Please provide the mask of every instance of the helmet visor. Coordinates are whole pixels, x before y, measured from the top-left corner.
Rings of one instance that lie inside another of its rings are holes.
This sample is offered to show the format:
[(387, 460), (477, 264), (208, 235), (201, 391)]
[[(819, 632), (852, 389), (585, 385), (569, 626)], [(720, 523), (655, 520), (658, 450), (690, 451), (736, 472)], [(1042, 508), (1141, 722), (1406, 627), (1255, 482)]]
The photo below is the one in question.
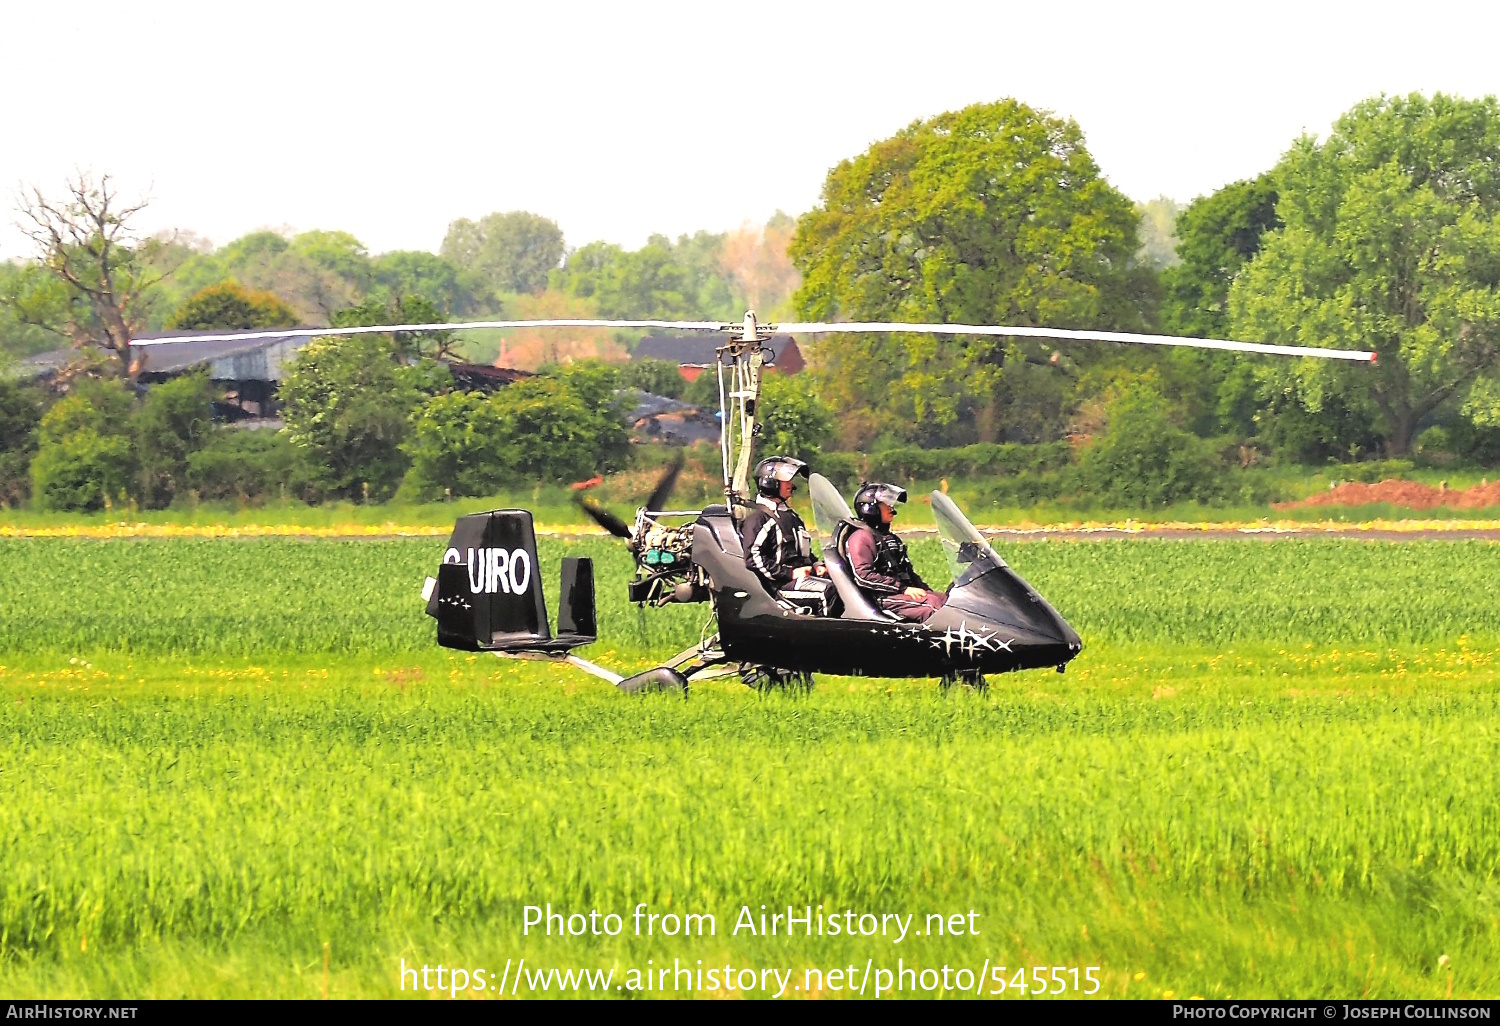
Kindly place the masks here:
[(790, 481), (799, 475), (808, 476), (807, 464), (802, 461), (786, 457), (777, 457), (768, 460), (763, 464), (758, 476), (778, 481)]

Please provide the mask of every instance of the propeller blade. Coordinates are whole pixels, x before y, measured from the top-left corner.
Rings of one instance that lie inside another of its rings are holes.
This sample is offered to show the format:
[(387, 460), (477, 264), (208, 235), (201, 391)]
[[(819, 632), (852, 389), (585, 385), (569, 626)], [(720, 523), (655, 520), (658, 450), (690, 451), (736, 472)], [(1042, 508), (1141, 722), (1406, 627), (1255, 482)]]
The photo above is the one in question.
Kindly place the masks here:
[(661, 476), (646, 501), (646, 509), (654, 511), (660, 511), (664, 509), (673, 491), (684, 464), (684, 458), (680, 452)]
[(590, 497), (579, 497), (578, 503), (584, 513), (613, 536), (624, 539), (630, 539), (632, 532), (632, 528), (617, 516), (605, 508), (596, 500)]

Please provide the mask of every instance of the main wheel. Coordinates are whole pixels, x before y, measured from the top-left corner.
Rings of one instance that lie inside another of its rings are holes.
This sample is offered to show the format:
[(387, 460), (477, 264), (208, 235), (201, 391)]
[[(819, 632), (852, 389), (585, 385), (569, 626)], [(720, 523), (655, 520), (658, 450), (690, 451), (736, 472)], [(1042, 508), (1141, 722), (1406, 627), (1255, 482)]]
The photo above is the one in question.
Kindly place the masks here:
[(774, 667), (757, 665), (744, 667), (740, 672), (741, 680), (750, 688), (760, 691), (768, 691), (778, 689), (798, 688), (802, 690), (810, 690), (812, 686), (812, 677), (810, 673), (786, 670)]
[(988, 693), (988, 684), (984, 675), (976, 671), (962, 671), (944, 675), (940, 680), (940, 686), (945, 694), (956, 684), (962, 684), (982, 694)]

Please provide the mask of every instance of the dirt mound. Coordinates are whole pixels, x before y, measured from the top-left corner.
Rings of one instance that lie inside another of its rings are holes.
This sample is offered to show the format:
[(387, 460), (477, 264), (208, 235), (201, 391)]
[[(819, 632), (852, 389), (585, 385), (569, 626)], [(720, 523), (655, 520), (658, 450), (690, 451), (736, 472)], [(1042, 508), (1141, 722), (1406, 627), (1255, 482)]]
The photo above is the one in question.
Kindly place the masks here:
[(1327, 506), (1357, 506), (1382, 503), (1417, 509), (1447, 508), (1466, 509), (1500, 506), (1500, 481), (1463, 490), (1434, 487), (1415, 482), (1391, 479), (1374, 484), (1347, 482), (1300, 501), (1272, 504), (1275, 510)]

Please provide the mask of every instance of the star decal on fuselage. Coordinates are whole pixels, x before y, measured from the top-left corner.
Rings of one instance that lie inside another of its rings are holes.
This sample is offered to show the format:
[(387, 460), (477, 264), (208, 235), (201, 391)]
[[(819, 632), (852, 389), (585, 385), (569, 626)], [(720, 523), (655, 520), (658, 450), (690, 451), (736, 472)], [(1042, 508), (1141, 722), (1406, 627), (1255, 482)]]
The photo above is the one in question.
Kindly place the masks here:
[(972, 657), (983, 651), (1003, 651), (1010, 652), (1013, 639), (1007, 641), (992, 633), (985, 633), (968, 629), (966, 621), (961, 621), (958, 628), (949, 628), (939, 635), (930, 639), (930, 643), (936, 648), (943, 650), (946, 655), (952, 655), (955, 645), (961, 654)]

